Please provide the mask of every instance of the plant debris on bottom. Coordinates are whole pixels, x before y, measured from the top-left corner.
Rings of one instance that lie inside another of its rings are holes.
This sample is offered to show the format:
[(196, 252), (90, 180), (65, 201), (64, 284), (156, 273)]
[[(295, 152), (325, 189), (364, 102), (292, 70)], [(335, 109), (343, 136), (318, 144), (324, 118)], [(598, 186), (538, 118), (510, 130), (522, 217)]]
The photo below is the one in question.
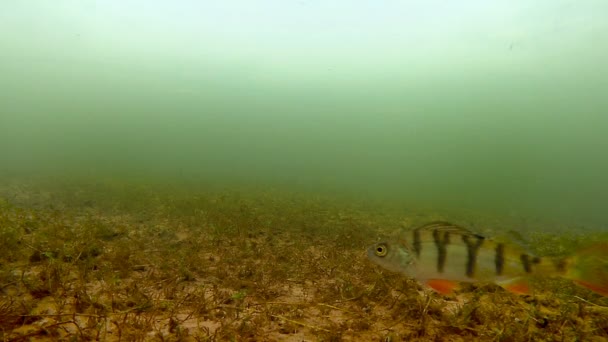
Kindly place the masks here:
[[(5, 341), (101, 340), (106, 341), (225, 341), (338, 341), (342, 340), (379, 341), (584, 341), (608, 341), (608, 300), (560, 279), (534, 281), (535, 294), (519, 297), (491, 284), (465, 284), (455, 295), (443, 296), (429, 291), (404, 276), (383, 271), (365, 259), (365, 249), (381, 235), (401, 225), (407, 215), (393, 215), (359, 205), (311, 197), (274, 193), (237, 194), (233, 193), (173, 193), (138, 188), (118, 192), (110, 188), (46, 195), (47, 206), (0, 201), (0, 337)], [(429, 214), (415, 217), (421, 221), (436, 218)]]

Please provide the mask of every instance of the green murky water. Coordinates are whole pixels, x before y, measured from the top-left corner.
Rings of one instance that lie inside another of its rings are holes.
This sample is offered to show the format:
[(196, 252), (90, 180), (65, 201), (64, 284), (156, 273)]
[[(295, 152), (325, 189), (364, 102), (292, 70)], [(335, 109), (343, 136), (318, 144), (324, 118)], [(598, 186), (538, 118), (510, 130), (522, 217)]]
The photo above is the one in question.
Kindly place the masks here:
[(2, 1), (0, 10), (0, 181), (70, 180), (87, 182), (105, 179), (283, 189), (442, 208), (485, 210), (507, 216), (536, 217), (605, 226), (608, 197), (608, 44), (608, 3), (604, 1), (392, 1), (179, 1), (175, 2), (119, 1)]

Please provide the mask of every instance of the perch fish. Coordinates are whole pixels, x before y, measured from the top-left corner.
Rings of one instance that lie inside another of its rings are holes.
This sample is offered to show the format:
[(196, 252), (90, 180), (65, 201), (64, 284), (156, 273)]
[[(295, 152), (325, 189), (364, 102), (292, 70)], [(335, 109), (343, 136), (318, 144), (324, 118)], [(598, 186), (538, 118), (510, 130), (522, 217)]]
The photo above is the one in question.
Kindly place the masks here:
[(432, 222), (411, 231), (409, 241), (390, 241), (377, 243), (369, 247), (367, 253), (370, 260), (389, 270), (406, 274), (442, 294), (451, 294), (460, 282), (493, 282), (512, 292), (520, 294), (530, 294), (528, 279), (530, 275), (551, 276), (560, 276), (566, 278), (603, 296), (608, 296), (608, 242), (598, 243), (580, 251), (569, 258), (541, 258), (528, 253), (524, 247), (517, 243), (490, 239), (448, 222)]

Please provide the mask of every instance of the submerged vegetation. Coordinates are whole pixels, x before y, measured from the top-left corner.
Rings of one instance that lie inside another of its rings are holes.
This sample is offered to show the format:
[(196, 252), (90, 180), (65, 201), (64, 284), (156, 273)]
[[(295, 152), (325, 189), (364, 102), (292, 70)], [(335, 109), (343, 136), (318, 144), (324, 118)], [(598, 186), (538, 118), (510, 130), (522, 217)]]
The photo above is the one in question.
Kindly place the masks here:
[[(454, 341), (543, 341), (608, 340), (608, 300), (561, 279), (535, 279), (533, 296), (518, 296), (492, 284), (466, 285), (454, 295), (444, 296), (426, 291), (412, 279), (387, 272), (367, 261), (365, 248), (381, 236), (403, 227), (445, 216), (439, 213), (385, 210), (382, 206), (310, 195), (265, 191), (238, 192), (173, 189), (129, 184), (107, 183), (41, 190), (17, 184), (0, 188), (0, 337), (6, 341), (98, 340), (115, 341), (301, 340)], [(593, 239), (608, 238), (600, 233), (548, 235), (539, 227), (532, 237), (531, 247), (564, 254)], [(456, 218), (480, 226), (496, 220), (485, 216)]]

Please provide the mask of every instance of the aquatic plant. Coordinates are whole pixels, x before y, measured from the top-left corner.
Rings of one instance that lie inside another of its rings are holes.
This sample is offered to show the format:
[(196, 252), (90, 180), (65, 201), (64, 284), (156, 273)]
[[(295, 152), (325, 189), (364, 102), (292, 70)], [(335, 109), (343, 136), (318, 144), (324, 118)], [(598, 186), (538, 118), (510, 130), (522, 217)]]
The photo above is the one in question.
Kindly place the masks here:
[[(405, 221), (412, 223), (445, 217), (433, 212), (409, 216), (356, 202), (269, 191), (250, 192), (212, 191), (199, 188), (169, 190), (157, 187), (80, 184), (51, 189), (53, 206), (30, 206), (26, 203), (0, 205), (0, 238), (4, 247), (0, 251), (0, 338), (14, 341), (40, 338), (93, 340), (279, 340), (289, 338), (312, 338), (318, 340), (498, 340), (585, 340), (608, 337), (608, 300), (559, 279), (536, 279), (532, 296), (517, 296), (491, 284), (468, 284), (452, 295), (444, 296), (427, 291), (411, 279), (385, 271), (366, 260), (365, 249), (377, 236), (386, 234)], [(569, 236), (544, 240), (540, 233), (534, 243), (547, 241), (564, 245), (564, 251), (596, 236), (579, 236), (573, 245)]]

